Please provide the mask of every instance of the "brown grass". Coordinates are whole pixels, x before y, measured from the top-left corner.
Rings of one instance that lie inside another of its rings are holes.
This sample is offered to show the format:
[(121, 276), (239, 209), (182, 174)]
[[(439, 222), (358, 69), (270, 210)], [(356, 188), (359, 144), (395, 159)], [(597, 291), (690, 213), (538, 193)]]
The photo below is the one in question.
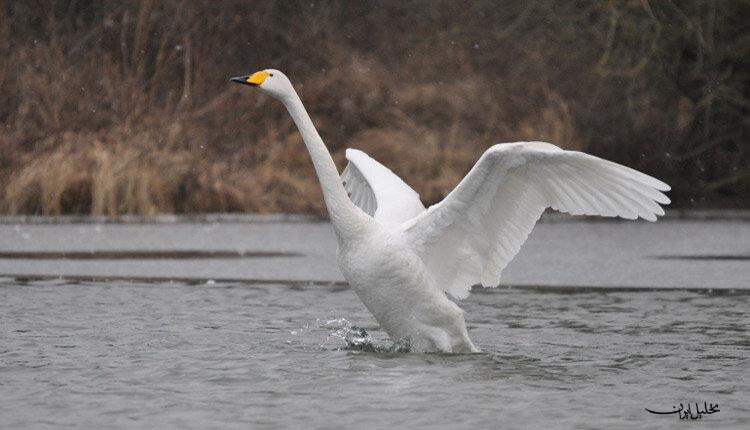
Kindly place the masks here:
[(100, 215), (211, 212), (324, 212), (319, 188), (301, 140), (281, 105), (265, 96), (226, 83), (227, 77), (265, 67), (283, 68), (292, 79), (340, 167), (344, 167), (343, 148), (360, 147), (404, 177), (430, 204), (445, 196), (487, 147), (500, 141), (545, 140), (570, 149), (585, 150), (654, 174), (672, 184), (677, 206), (750, 206), (749, 98), (747, 4), (740, 1), (700, 2), (639, 1), (601, 2), (509, 1), (501, 8), (493, 1), (329, 2), (192, 2), (45, 2), (0, 0), (0, 213), (21, 214), (90, 213)]

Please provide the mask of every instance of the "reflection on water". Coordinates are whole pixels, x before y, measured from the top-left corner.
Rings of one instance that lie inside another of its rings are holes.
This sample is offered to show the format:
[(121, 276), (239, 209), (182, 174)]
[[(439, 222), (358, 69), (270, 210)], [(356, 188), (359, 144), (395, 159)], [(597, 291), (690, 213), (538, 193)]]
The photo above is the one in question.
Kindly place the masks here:
[(460, 305), (466, 310), (470, 334), (483, 353), (462, 355), (424, 354), (393, 352), (393, 346), (349, 289), (306, 286), (229, 284), (191, 285), (182, 283), (138, 284), (49, 281), (18, 282), (0, 279), (0, 427), (84, 425), (135, 427), (331, 427), (437, 426), (455, 428), (613, 427), (660, 428), (683, 425), (676, 417), (651, 415), (643, 409), (668, 410), (678, 403), (718, 402), (721, 412), (702, 418), (722, 428), (742, 428), (750, 417), (748, 306), (750, 295), (673, 291), (567, 292), (503, 289), (478, 291)]

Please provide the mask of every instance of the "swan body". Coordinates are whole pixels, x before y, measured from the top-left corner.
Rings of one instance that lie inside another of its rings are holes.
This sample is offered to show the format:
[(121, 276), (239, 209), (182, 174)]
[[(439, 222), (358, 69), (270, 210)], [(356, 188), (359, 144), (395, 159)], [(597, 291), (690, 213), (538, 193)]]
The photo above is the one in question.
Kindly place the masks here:
[(331, 157), (288, 78), (278, 70), (267, 69), (231, 81), (255, 86), (283, 103), (300, 131), (320, 181), (325, 201), (338, 242), (338, 264), (344, 276), (363, 303), (393, 340), (408, 342), (412, 351), (469, 352), (479, 351), (469, 338), (462, 311), (453, 300), (467, 297), (473, 284), (492, 288), (499, 284), (502, 271), (518, 252), (546, 207), (575, 215), (594, 215), (654, 221), (664, 212), (661, 206), (671, 202), (663, 193), (671, 188), (664, 182), (630, 168), (581, 152), (567, 151), (545, 142), (522, 142), (494, 145), (487, 150), (467, 175), (443, 201), (428, 208), (424, 207), (415, 191), (391, 171), (361, 151), (350, 149), (345, 153), (349, 163), (340, 177)]

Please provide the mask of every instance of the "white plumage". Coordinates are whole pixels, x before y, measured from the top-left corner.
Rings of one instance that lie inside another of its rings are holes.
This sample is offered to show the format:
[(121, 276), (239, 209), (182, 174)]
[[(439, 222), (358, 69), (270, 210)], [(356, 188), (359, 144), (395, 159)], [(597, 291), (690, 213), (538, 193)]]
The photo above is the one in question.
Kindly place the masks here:
[(653, 221), (664, 212), (660, 205), (671, 202), (662, 192), (671, 189), (665, 183), (635, 170), (582, 152), (566, 151), (545, 142), (523, 142), (494, 145), (487, 150), (467, 175), (442, 202), (425, 209), (416, 192), (391, 171), (361, 151), (348, 149), (346, 155), (349, 162), (340, 179), (330, 156), (288, 79), (278, 70), (266, 70), (234, 81), (253, 84), (284, 103), (298, 127), (312, 158), (339, 243), (338, 261), (343, 274), (370, 312), (394, 340), (406, 341), (417, 351), (469, 352), (478, 351), (469, 338), (461, 309), (446, 295), (459, 299), (467, 297), (473, 285), (498, 286), (503, 270), (518, 252), (546, 207), (575, 215), (594, 215)]
[(341, 176), (344, 186), (353, 202), (366, 213), (379, 221), (392, 223), (403, 222), (413, 218), (423, 212), (425, 208), (416, 192), (390, 170), (363, 152), (355, 149), (346, 149), (346, 158), (350, 161)]

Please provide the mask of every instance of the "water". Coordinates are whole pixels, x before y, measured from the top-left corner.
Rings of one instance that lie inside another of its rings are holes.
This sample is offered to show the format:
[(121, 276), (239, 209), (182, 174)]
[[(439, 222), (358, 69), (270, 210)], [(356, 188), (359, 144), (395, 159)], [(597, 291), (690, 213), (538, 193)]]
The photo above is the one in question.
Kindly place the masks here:
[[(744, 428), (750, 418), (748, 292), (634, 291), (565, 292), (508, 288), (478, 291), (460, 304), (466, 311), (470, 335), (484, 353), (457, 355), (375, 352), (393, 346), (349, 288), (334, 285), (226, 283), (146, 283), (43, 281), (23, 282), (10, 278), (0, 279), (0, 428), (113, 427), (252, 428), (371, 428), (412, 427), (473, 428), (683, 428), (676, 415), (649, 415), (643, 408), (668, 411), (681, 402), (718, 402), (721, 412), (701, 418), (714, 428)], [(345, 339), (353, 326), (365, 329), (375, 348), (350, 348)]]
[[(232, 222), (232, 218), (221, 222), (196, 222), (178, 218), (174, 223), (112, 224), (18, 224), (0, 216), (0, 275), (120, 278), (202, 279), (256, 281), (319, 281), (344, 282), (336, 262), (336, 240), (330, 224), (321, 222)], [(625, 221), (590, 221), (573, 218), (557, 221), (544, 218), (533, 230), (528, 240), (503, 272), (502, 284), (521, 286), (563, 286), (609, 288), (633, 287), (674, 288), (750, 289), (750, 215), (742, 219), (693, 220), (667, 219), (656, 223)]]

